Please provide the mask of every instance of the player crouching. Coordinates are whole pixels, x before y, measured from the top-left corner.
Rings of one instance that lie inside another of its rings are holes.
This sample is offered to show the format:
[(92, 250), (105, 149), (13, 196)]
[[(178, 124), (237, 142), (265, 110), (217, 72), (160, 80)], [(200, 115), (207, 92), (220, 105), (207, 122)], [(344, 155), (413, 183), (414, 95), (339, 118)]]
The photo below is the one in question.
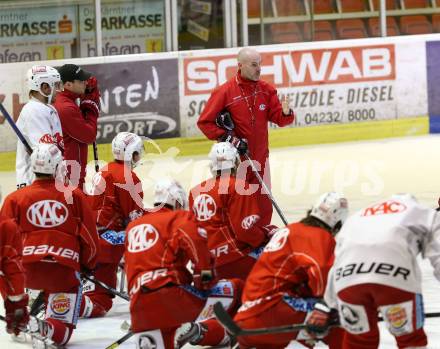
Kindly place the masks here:
[[(125, 255), (126, 268), (130, 297), (131, 330), (137, 334), (137, 349), (169, 348), (175, 348), (174, 337), (177, 328), (184, 323), (196, 320), (207, 302), (207, 292), (215, 282), (212, 257), (207, 247), (206, 231), (197, 227), (193, 214), (186, 210), (187, 206), (186, 193), (176, 181), (164, 179), (156, 183), (154, 201), (157, 211), (139, 218), (128, 225)], [(200, 340), (201, 345), (218, 345), (226, 338), (225, 331), (215, 319), (210, 319), (205, 322)], [(240, 296), (240, 281), (229, 281), (223, 280), (210, 295), (217, 293), (223, 300), (228, 302), (230, 309), (235, 308)], [(194, 273), (189, 272), (186, 266), (191, 261)], [(212, 315), (212, 309), (206, 312)]]
[(93, 215), (84, 194), (78, 190), (68, 191), (58, 190), (63, 188), (63, 183), (55, 181), (54, 176), (62, 159), (61, 151), (53, 144), (45, 144), (39, 143), (31, 155), (31, 166), (36, 178), (31, 185), (12, 193), (6, 198), (0, 215), (15, 219), (21, 231), (23, 240), (23, 264), (25, 272), (25, 288), (43, 291), (47, 300), (47, 307), (44, 321), (33, 318), (35, 322), (30, 324), (31, 330), (37, 332), (59, 345), (65, 345), (69, 340), (77, 322), (81, 300), (81, 288), (79, 274), (80, 270), (89, 270), (94, 268), (98, 247), (98, 239)]
[[(326, 286), (327, 276), (334, 260), (335, 236), (348, 215), (347, 200), (340, 194), (332, 192), (323, 195), (319, 198), (305, 218), (298, 222), (291, 224), (277, 231), (265, 248), (246, 281), (242, 296), (243, 303), (234, 319), (241, 328), (248, 329), (261, 328), (303, 323), (308, 312), (312, 310), (314, 305), (323, 294)], [(272, 349), (285, 348), (291, 340), (297, 340), (306, 345), (304, 341), (311, 338), (302, 332), (295, 332), (239, 337), (240, 348)], [(340, 349), (343, 333), (340, 329), (334, 329), (324, 340), (331, 349)]]
[[(115, 160), (96, 173), (93, 179), (92, 199), (93, 203), (92, 207), (97, 217), (97, 229), (99, 236), (100, 250), (97, 260), (97, 264), (94, 274), (95, 278), (110, 287), (115, 288), (117, 283), (117, 275), (118, 267), (124, 252), (125, 230), (128, 223), (143, 215), (144, 211), (142, 202), (143, 194), (141, 183), (136, 174), (132, 171), (141, 159), (144, 149), (142, 139), (135, 134), (128, 132), (121, 132), (112, 140), (112, 152)], [(105, 289), (90, 282), (86, 282), (87, 288), (84, 295), (85, 305), (81, 313), (81, 317), (99, 317), (104, 315), (111, 309), (114, 296)]]
[[(29, 297), (24, 292), (24, 275), (21, 258), (22, 244), (21, 237), (18, 232), (18, 228), (13, 219), (0, 216), (0, 291), (1, 295), (4, 300), (4, 306), (6, 313), (6, 329), (8, 333), (13, 333), (17, 336), (21, 329), (25, 328), (29, 319), (29, 315), (27, 307)], [(1, 201), (1, 191), (0, 193), (0, 203)]]
[(211, 172), (213, 176), (190, 190), (190, 206), (195, 214), (199, 225), (207, 231), (209, 249), (216, 257), (216, 271), (219, 278), (238, 278), (244, 281), (258, 258), (258, 253), (267, 242), (271, 233), (269, 228), (275, 226), (261, 226), (261, 214), (258, 202), (258, 194), (249, 189), (249, 184), (237, 174), (240, 162), (237, 150), (231, 143), (221, 142), (213, 145), (209, 154)]

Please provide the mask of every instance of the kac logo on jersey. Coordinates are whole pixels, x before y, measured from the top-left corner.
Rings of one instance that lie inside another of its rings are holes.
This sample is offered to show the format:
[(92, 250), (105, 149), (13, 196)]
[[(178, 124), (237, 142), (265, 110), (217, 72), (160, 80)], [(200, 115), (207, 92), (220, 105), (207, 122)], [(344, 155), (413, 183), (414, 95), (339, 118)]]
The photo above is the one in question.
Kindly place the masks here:
[(64, 223), (67, 219), (68, 215), (68, 211), (65, 205), (58, 201), (52, 200), (43, 200), (35, 203), (28, 208), (27, 213), (27, 218), (30, 223), (38, 227), (46, 228), (55, 227), (60, 225)]
[(260, 218), (260, 216), (256, 215), (251, 215), (244, 218), (241, 223), (242, 228), (246, 230), (250, 229)]
[(199, 221), (206, 221), (208, 220), (215, 215), (216, 211), (216, 204), (214, 200), (210, 195), (206, 194), (201, 194), (195, 198), (193, 205), (193, 209), (196, 216)]
[(284, 229), (279, 229), (273, 236), (269, 242), (264, 249), (264, 252), (274, 252), (283, 248), (286, 242), (290, 232), (288, 228), (282, 228)]
[(53, 312), (57, 315), (64, 315), (68, 313), (71, 308), (71, 303), (70, 299), (67, 295), (63, 293), (58, 293), (52, 300), (52, 301), (50, 305)]
[(134, 253), (145, 251), (151, 248), (158, 240), (159, 234), (155, 227), (150, 224), (142, 224), (136, 226), (129, 230), (128, 235), (128, 251)]
[(379, 204), (366, 208), (362, 214), (360, 215), (365, 216), (372, 216), (377, 215), (392, 214), (399, 213), (405, 211), (407, 207), (403, 204), (397, 201), (393, 200), (389, 200), (387, 201)]
[(259, 110), (262, 111), (264, 111), (266, 109), (266, 105), (264, 104), (260, 104), (259, 106)]

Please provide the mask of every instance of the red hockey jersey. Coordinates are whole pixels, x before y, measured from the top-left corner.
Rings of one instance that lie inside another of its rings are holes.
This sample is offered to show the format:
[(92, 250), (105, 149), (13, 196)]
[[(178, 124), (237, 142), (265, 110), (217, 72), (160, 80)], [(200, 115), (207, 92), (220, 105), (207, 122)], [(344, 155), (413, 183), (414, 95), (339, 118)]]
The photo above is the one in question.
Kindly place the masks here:
[(7, 196), (1, 211), (0, 215), (15, 219), (23, 238), (23, 263), (33, 263), (43, 259), (52, 260), (79, 271), (81, 267), (91, 269), (95, 267), (98, 248), (98, 237), (94, 220), (94, 216), (85, 196), (80, 190), (64, 192), (58, 190), (53, 179), (36, 180), (29, 186), (16, 191)]
[(98, 230), (105, 230), (109, 229), (117, 231), (124, 230), (127, 224), (143, 214), (143, 194), (141, 182), (135, 173), (129, 167), (124, 165), (124, 163), (115, 161), (110, 163), (100, 170), (100, 172), (96, 173), (93, 179), (93, 188), (92, 192), (93, 198), (93, 209), (97, 214), (97, 220)]
[[(98, 233), (102, 234), (109, 230), (113, 231), (119, 236), (125, 229), (128, 223), (144, 214), (143, 204), (143, 196), (142, 185), (136, 174), (127, 166), (124, 163), (115, 161), (102, 168), (100, 172), (96, 173), (93, 179), (92, 202), (93, 209), (97, 217), (97, 225)], [(101, 263), (118, 263), (123, 252), (124, 244), (109, 244), (106, 239), (100, 238), (100, 254), (98, 260)]]
[(294, 223), (277, 231), (265, 248), (246, 281), (242, 298), (243, 304), (235, 318), (238, 321), (258, 314), (277, 302), (285, 294), (297, 297), (322, 297), (326, 286), (328, 273), (334, 261), (334, 255), (335, 241), (332, 235), (326, 230), (316, 227), (307, 226), (301, 223)]
[(18, 232), (18, 228), (12, 219), (0, 216), (0, 290), (1, 294), (4, 299), (8, 296), (17, 296), (24, 293), (24, 273), (21, 260), (22, 252), (22, 242), (21, 237)]
[(256, 194), (248, 195), (240, 194), (237, 190), (241, 189), (245, 190), (249, 186), (246, 182), (232, 176), (219, 176), (207, 180), (190, 190), (189, 201), (190, 205), (198, 221), (199, 225), (207, 231), (208, 237), (208, 246), (211, 252), (216, 258), (216, 264), (217, 266), (229, 263), (240, 258), (248, 253), (255, 248), (261, 246), (266, 240), (266, 235), (258, 223), (260, 216)]
[(125, 265), (130, 296), (136, 297), (141, 287), (147, 290), (153, 290), (169, 284), (180, 285), (191, 284), (193, 275), (187, 270), (186, 265), (190, 260), (193, 264), (195, 274), (202, 270), (209, 270), (213, 268), (212, 257), (207, 248), (206, 241), (206, 233), (196, 225), (196, 221), (190, 212), (182, 210), (173, 211), (167, 208), (163, 208), (158, 211), (144, 216), (130, 223), (127, 228), (127, 233), (125, 255)]

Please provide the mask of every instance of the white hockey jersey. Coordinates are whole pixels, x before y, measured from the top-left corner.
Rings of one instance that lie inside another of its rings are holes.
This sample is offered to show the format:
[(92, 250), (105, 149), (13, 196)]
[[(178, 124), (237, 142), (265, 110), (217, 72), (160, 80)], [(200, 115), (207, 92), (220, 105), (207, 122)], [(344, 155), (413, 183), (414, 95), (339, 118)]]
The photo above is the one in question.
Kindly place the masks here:
[(388, 200), (373, 205), (359, 211), (349, 217), (336, 237), (335, 261), (329, 275), (325, 298), (328, 305), (334, 307), (336, 302), (336, 294), (341, 290), (350, 286), (366, 283), (375, 283), (389, 286), (415, 293), (421, 293), (421, 272), (416, 257), (420, 252), (423, 258), (429, 258), (434, 270), (435, 277), (440, 281), (440, 214), (433, 209), (421, 205), (410, 194), (393, 196)]
[[(64, 147), (62, 137), (62, 132), (60, 120), (57, 111), (51, 106), (41, 102), (32, 97), (29, 102), (25, 104), (20, 114), (17, 122), (17, 126), (33, 149), (39, 143), (56, 143), (62, 150)], [(28, 185), (33, 182), (34, 176), (30, 166), (30, 157), (27, 152), (25, 147), (20, 140), (17, 141), (16, 164), (16, 176), (17, 188)]]

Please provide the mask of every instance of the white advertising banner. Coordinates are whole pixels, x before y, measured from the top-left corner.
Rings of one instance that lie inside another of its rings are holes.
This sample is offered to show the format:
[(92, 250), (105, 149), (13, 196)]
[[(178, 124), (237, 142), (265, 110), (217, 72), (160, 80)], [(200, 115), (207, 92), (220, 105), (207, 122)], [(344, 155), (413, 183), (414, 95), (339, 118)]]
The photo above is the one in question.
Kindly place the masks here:
[(0, 63), (10, 63), (24, 61), (34, 61), (50, 59), (58, 59), (70, 56), (74, 38), (77, 32), (76, 21), (76, 14), (74, 6), (55, 6), (51, 7), (31, 8), (0, 10)]
[[(339, 124), (427, 115), (426, 60), (425, 41), (420, 39), (404, 42), (390, 39), (384, 40), (370, 39), (368, 40), (336, 41), (323, 43), (312, 43), (259, 47), (262, 57), (261, 78), (276, 87), (280, 96), (288, 95), (291, 101), (291, 105), (297, 116), (295, 123), (292, 127), (298, 127), (328, 124)], [(180, 86), (180, 104), (182, 135), (190, 136), (201, 134), (195, 124), (212, 90), (237, 73), (236, 49), (210, 51), (203, 51), (181, 54)]]
[[(102, 109), (98, 123), (98, 143), (109, 143), (118, 131), (130, 131), (153, 138), (180, 137), (178, 78), (177, 53), (160, 53), (152, 55), (143, 54), (139, 55), (113, 56), (77, 59), (38, 62), (38, 64), (46, 64), (57, 67), (67, 63), (74, 63), (93, 73), (98, 79), (101, 92), (101, 103)], [(0, 100), (13, 119), (17, 121), (23, 105), (29, 100), (26, 79), (27, 70), (35, 63), (25, 62), (26, 63), (0, 64)], [(0, 112), (0, 152), (16, 150), (17, 137)]]
[[(164, 7), (164, 0), (150, 0), (150, 1), (102, 4), (101, 14), (103, 55), (129, 54), (147, 52), (160, 52), (164, 50), (164, 45), (163, 41), (165, 32)], [(95, 20), (94, 7), (90, 5), (80, 5), (79, 9), (81, 57), (85, 57), (96, 56), (95, 37)]]
[[(263, 57), (261, 78), (273, 84), (281, 95), (289, 94), (293, 108), (298, 115), (294, 126), (301, 127), (328, 124), (338, 125), (369, 121), (428, 116), (426, 52), (426, 40), (437, 41), (439, 36), (429, 35), (399, 38), (353, 40), (258, 47)], [(104, 98), (103, 105), (108, 107), (103, 113), (104, 117), (117, 114), (122, 118), (133, 117), (133, 112), (143, 113), (150, 111), (175, 117), (176, 128), (168, 137), (179, 136), (186, 137), (200, 134), (196, 122), (212, 91), (237, 72), (236, 49), (223, 49), (219, 50), (112, 56), (39, 62), (39, 63), (59, 66), (68, 62), (91, 67), (100, 79)], [(28, 99), (28, 92), (25, 82), (26, 71), (33, 63), (32, 62), (0, 64), (0, 100), (16, 120), (23, 105)], [(158, 86), (157, 98), (144, 101), (143, 109), (133, 111), (129, 103), (124, 110), (117, 102), (123, 97), (130, 101), (128, 91), (126, 98), (117, 93), (114, 81), (119, 81), (123, 75), (126, 79), (119, 84), (128, 84), (124, 89), (161, 82), (150, 86)], [(17, 138), (0, 114), (0, 151), (15, 150)], [(177, 110), (164, 110), (170, 106), (164, 100), (173, 102)], [(170, 68), (166, 69), (158, 62), (166, 58)], [(116, 102), (105, 100), (106, 90)], [(111, 64), (121, 62), (145, 62), (141, 64)], [(109, 65), (104, 68), (92, 65)], [(156, 135), (159, 129), (151, 133)], [(128, 68), (131, 74), (125, 73)]]

